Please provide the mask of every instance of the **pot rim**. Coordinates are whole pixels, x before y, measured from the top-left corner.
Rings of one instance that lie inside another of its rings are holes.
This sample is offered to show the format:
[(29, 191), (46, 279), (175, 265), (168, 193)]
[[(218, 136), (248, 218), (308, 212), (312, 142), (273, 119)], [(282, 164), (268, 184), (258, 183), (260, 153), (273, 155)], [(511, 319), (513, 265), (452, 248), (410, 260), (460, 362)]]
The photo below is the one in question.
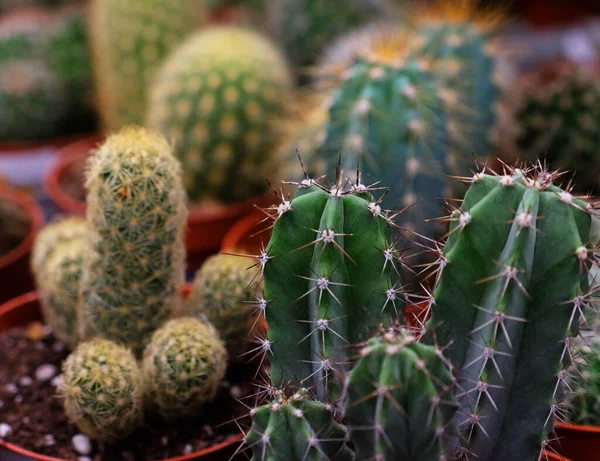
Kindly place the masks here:
[[(161, 461), (186, 461), (211, 454), (241, 441), (245, 435), (238, 434), (229, 437), (222, 442), (190, 454), (171, 458), (167, 458)], [(33, 291), (28, 293), (18, 296), (8, 301), (0, 306), (0, 317), (18, 309), (27, 304), (35, 302), (39, 303), (40, 297), (38, 291)], [(0, 438), (0, 449), (5, 449), (11, 452), (27, 456), (39, 461), (67, 461), (63, 459), (38, 454), (17, 445), (4, 441)], [(189, 293), (192, 285), (185, 283), (182, 296), (186, 297)]]
[(0, 141), (0, 156), (7, 155), (12, 155), (32, 151), (46, 147), (60, 148), (61, 149), (69, 145), (84, 139), (90, 137), (90, 133), (82, 133), (48, 138), (44, 139), (28, 140), (10, 140)]
[(30, 229), (26, 237), (20, 242), (18, 246), (4, 255), (0, 256), (0, 269), (4, 269), (27, 255), (31, 251), (36, 235), (42, 227), (45, 219), (44, 214), (41, 208), (33, 198), (27, 193), (9, 188), (0, 190), (0, 199), (11, 201), (21, 207), (27, 214), (30, 220)]
[(582, 425), (577, 425), (579, 424), (560, 422), (555, 422), (555, 427), (562, 430), (580, 432), (587, 432), (596, 434), (600, 434), (600, 426)]
[(211, 206), (207, 206), (199, 204), (189, 203), (189, 222), (193, 224), (198, 224), (217, 220), (234, 218), (246, 214), (247, 210), (264, 204), (268, 202), (269, 197), (269, 193), (264, 193), (241, 202)]
[(231, 251), (236, 250), (238, 245), (248, 233), (253, 228), (258, 225), (261, 220), (261, 218), (266, 217), (259, 209), (254, 211), (236, 222), (232, 228), (225, 234), (221, 246), (221, 251)]

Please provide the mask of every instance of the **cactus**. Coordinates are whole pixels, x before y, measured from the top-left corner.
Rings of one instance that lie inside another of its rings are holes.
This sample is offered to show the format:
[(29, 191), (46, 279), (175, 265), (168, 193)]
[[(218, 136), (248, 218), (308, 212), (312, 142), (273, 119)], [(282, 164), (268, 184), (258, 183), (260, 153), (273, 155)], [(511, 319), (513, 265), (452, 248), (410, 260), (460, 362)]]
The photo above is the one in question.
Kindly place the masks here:
[(577, 371), (572, 382), (569, 387), (571, 391), (567, 396), (570, 412), (573, 416), (573, 422), (577, 424), (596, 426), (600, 426), (600, 340), (597, 336), (592, 338), (589, 343), (578, 344), (576, 349), (577, 353), (574, 359), (574, 365)]
[(291, 202), (283, 197), (282, 203), (273, 208), (275, 222), (272, 236), (266, 250), (259, 256), (259, 265), (264, 271), (268, 339), (260, 344), (264, 352), (271, 352), (271, 382), (276, 386), (288, 383), (313, 388), (320, 400), (325, 399), (332, 370), (343, 371), (348, 368), (349, 358), (348, 345), (366, 340), (380, 324), (399, 314), (403, 307), (403, 293), (395, 273), (399, 269), (398, 253), (391, 235), (391, 217), (384, 212), (367, 187), (360, 183), (349, 185), (338, 171), (337, 183), (327, 190), (306, 179)]
[(62, 380), (58, 392), (64, 400), (64, 409), (70, 420), (77, 425), (81, 432), (101, 442), (114, 442), (127, 436), (140, 425), (143, 419), (143, 384), (141, 372), (131, 352), (123, 347), (106, 340), (95, 340), (81, 345), (63, 362)]
[(360, 358), (349, 375), (347, 383), (347, 397), (344, 403), (345, 416), (350, 428), (350, 439), (354, 444), (356, 460), (417, 461), (429, 461), (446, 459), (447, 450), (445, 445), (453, 434), (451, 422), (455, 408), (452, 372), (440, 350), (416, 342), (416, 338), (405, 332), (395, 334), (390, 332), (381, 337), (372, 338), (360, 351)]
[(82, 274), (83, 258), (88, 249), (88, 243), (86, 239), (81, 238), (59, 244), (48, 259), (44, 267), (44, 276), (39, 287), (43, 315), (46, 323), (51, 326), (54, 336), (65, 343), (72, 350), (79, 342), (78, 329), (78, 312), (80, 281)]
[(44, 33), (44, 25), (49, 15), (37, 10), (20, 11), (12, 12), (3, 16), (0, 20), (0, 62), (2, 65), (11, 60), (22, 60), (42, 57), (45, 40)]
[(164, 65), (152, 90), (148, 121), (149, 126), (170, 136), (176, 143), (176, 154), (183, 164), (185, 173), (184, 180), (190, 199), (195, 202), (212, 203), (227, 203), (246, 200), (266, 191), (265, 177), (277, 173), (283, 160), (276, 156), (275, 144), (277, 140), (276, 119), (282, 116), (292, 83), (288, 68), (283, 57), (269, 41), (254, 32), (238, 28), (223, 26), (200, 32), (189, 38)]
[(551, 432), (554, 418), (560, 410), (560, 388), (569, 378), (568, 349), (579, 327), (579, 317), (589, 301), (586, 273), (594, 256), (589, 241), (591, 224), (590, 207), (553, 183), (560, 175), (539, 167), (525, 170), (508, 169), (504, 175), (475, 174), (461, 207), (448, 218), (451, 223), (450, 234), (442, 256), (435, 266), (439, 281), (434, 293), (434, 301), (427, 340), (446, 347), (445, 354), (456, 369), (458, 408), (454, 421), (460, 430), (462, 443), (458, 453), (486, 461), (497, 461), (509, 459), (534, 460), (540, 456), (540, 447), (548, 443), (541, 438)]
[(224, 377), (227, 365), (227, 352), (215, 329), (211, 324), (195, 318), (182, 318), (169, 321), (154, 333), (150, 342), (144, 352), (142, 370), (149, 399), (163, 417), (168, 420), (196, 415), (201, 406), (215, 397), (220, 380)]
[(600, 125), (600, 112), (598, 104), (600, 100), (600, 86), (597, 69), (589, 69), (573, 63), (560, 61), (547, 65), (543, 65), (520, 78), (512, 91), (505, 96), (504, 107), (505, 116), (501, 126), (501, 132), (505, 134), (500, 140), (500, 146), (508, 153), (515, 154), (532, 161), (537, 153), (543, 152), (552, 168), (567, 168), (576, 171), (576, 180), (584, 191), (598, 186), (599, 182), (595, 173), (600, 165), (597, 154), (600, 144), (598, 129)]
[(302, 389), (288, 398), (280, 394), (270, 403), (252, 411), (252, 428), (245, 438), (245, 442), (253, 451), (252, 461), (319, 461), (326, 459), (333, 461), (349, 461), (353, 459), (352, 453), (346, 446), (347, 434), (345, 428), (334, 420), (333, 411), (331, 406), (311, 399), (306, 390)]
[(107, 132), (117, 130), (128, 124), (143, 124), (146, 108), (147, 88), (153, 78), (157, 68), (176, 45), (193, 30), (197, 22), (196, 6), (194, 0), (93, 0), (92, 5), (91, 25), (95, 75), (102, 121)]
[(90, 229), (91, 248), (84, 261), (84, 273), (81, 283), (82, 318), (86, 321), (80, 329), (124, 344), (139, 355), (152, 333), (173, 313), (181, 310), (181, 291), (184, 283), (185, 253), (183, 238), (187, 215), (180, 165), (173, 155), (171, 145), (160, 135), (137, 127), (126, 127), (119, 133), (109, 137), (90, 159), (86, 175), (87, 219)]
[(264, 301), (262, 297), (263, 291), (262, 284), (253, 282), (253, 272), (247, 269), (253, 265), (253, 260), (225, 254), (219, 254), (209, 258), (197, 273), (194, 280), (192, 291), (186, 302), (186, 313), (191, 316), (205, 316), (215, 326), (226, 345), (231, 359), (235, 359), (247, 351), (249, 343), (249, 332), (256, 321), (251, 318), (253, 302), (259, 305)]

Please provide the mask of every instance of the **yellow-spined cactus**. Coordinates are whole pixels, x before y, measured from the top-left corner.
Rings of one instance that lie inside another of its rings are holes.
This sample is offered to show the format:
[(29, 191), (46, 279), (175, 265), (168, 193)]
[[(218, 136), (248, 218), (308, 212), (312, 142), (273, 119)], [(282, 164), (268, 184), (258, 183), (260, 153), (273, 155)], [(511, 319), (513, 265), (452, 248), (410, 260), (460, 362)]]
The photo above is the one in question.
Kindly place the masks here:
[(125, 348), (107, 340), (96, 340), (81, 344), (63, 363), (62, 381), (59, 387), (59, 393), (64, 399), (64, 408), (69, 419), (77, 425), (81, 432), (94, 439), (104, 442), (113, 442), (128, 436), (143, 421), (143, 397), (144, 393), (141, 371), (132, 353)]
[(215, 397), (220, 379), (224, 377), (227, 365), (227, 351), (216, 330), (211, 324), (196, 318), (185, 317), (169, 321), (156, 332), (144, 353), (142, 371), (150, 402), (165, 419), (170, 420), (195, 415), (202, 406)]

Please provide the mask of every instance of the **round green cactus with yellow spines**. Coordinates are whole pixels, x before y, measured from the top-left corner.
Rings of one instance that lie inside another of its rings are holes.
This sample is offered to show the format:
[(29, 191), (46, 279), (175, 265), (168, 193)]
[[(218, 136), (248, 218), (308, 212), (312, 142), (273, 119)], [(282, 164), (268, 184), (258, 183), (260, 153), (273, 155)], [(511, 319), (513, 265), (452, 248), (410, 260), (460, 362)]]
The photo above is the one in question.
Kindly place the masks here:
[(254, 259), (224, 254), (218, 254), (208, 259), (196, 274), (192, 291), (188, 299), (186, 312), (192, 316), (205, 315), (218, 331), (226, 345), (230, 356), (233, 359), (246, 352), (249, 342), (249, 333), (255, 320), (251, 318), (254, 309), (261, 315), (261, 308), (266, 302), (262, 297), (263, 290), (261, 281), (255, 281), (255, 272), (247, 269), (254, 264)]
[(127, 124), (142, 124), (144, 119), (147, 87), (152, 79), (157, 68), (171, 51), (198, 23), (195, 2), (191, 0), (93, 0), (92, 5), (91, 25), (92, 29), (92, 43), (96, 84), (99, 95), (100, 110), (104, 128), (109, 131), (116, 130)]
[(64, 401), (64, 409), (70, 420), (77, 425), (81, 432), (101, 442), (114, 442), (127, 436), (143, 422), (143, 397), (144, 391), (141, 371), (132, 353), (125, 348), (107, 340), (98, 340), (81, 344), (63, 363), (62, 380), (58, 390)]
[(79, 291), (84, 256), (88, 249), (89, 242), (82, 237), (71, 241), (59, 244), (46, 263), (43, 277), (40, 283), (39, 289), (41, 298), (42, 310), (45, 322), (52, 327), (54, 336), (66, 343), (68, 347), (74, 348), (79, 340), (77, 324)]
[(90, 229), (91, 248), (85, 259), (81, 289), (82, 315), (89, 335), (98, 335), (126, 345), (136, 353), (141, 353), (152, 334), (172, 313), (181, 310), (185, 265), (184, 232), (187, 216), (180, 164), (173, 155), (171, 146), (163, 136), (138, 127), (126, 127), (119, 133), (109, 137), (90, 159), (86, 173), (87, 207), (87, 219)]
[(144, 353), (142, 369), (149, 400), (166, 420), (172, 420), (182, 417), (195, 415), (204, 404), (215, 397), (219, 382), (224, 377), (227, 366), (227, 351), (216, 330), (210, 323), (196, 318), (186, 317), (169, 321), (155, 332)]
[(184, 181), (190, 200), (201, 203), (227, 203), (245, 200), (264, 192), (266, 187), (265, 178), (276, 175), (283, 161), (277, 156), (276, 143), (278, 138), (277, 119), (283, 115), (292, 85), (292, 78), (284, 58), (274, 45), (256, 32), (229, 26), (219, 26), (197, 33), (180, 46), (163, 66), (151, 91), (147, 125), (175, 140), (177, 156), (184, 165)]

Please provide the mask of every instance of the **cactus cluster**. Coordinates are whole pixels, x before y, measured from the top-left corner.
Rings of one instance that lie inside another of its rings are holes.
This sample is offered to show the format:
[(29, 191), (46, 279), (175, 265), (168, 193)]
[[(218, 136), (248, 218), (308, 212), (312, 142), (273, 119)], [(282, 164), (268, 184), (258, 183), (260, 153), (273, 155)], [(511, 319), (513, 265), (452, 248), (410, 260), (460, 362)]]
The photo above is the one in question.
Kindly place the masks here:
[(95, 340), (80, 345), (63, 363), (62, 378), (58, 393), (64, 398), (64, 406), (67, 416), (87, 435), (102, 442), (114, 442), (131, 433), (143, 421), (143, 391), (144, 387), (141, 371), (133, 355), (125, 348), (107, 340)]
[(177, 155), (184, 167), (184, 183), (191, 201), (199, 203), (226, 203), (246, 200), (265, 192), (265, 177), (277, 177), (283, 159), (276, 157), (277, 119), (283, 115), (292, 85), (291, 76), (284, 58), (271, 43), (256, 32), (229, 26), (221, 26), (198, 32), (181, 45), (163, 66), (151, 91), (148, 126), (164, 133), (175, 141)]
[(102, 121), (106, 131), (117, 130), (128, 124), (143, 124), (146, 108), (147, 89), (152, 80), (157, 69), (168, 54), (198, 23), (197, 9), (193, 0), (132, 0), (125, 1), (115, 0), (93, 0), (92, 5), (91, 25), (95, 75)]
[(192, 290), (186, 302), (185, 313), (196, 318), (204, 316), (215, 326), (226, 345), (231, 359), (238, 358), (247, 351), (249, 343), (249, 332), (257, 321), (252, 319), (253, 305), (259, 306), (264, 301), (262, 298), (263, 288), (261, 283), (253, 283), (253, 272), (247, 269), (255, 263), (251, 258), (241, 258), (233, 255), (219, 254), (209, 258), (202, 266), (195, 276)]
[(142, 369), (148, 397), (152, 404), (165, 419), (169, 420), (197, 414), (202, 405), (214, 398), (218, 388), (219, 381), (224, 377), (227, 365), (227, 351), (216, 330), (211, 324), (195, 318), (185, 317), (169, 321), (153, 334), (151, 341), (145, 349)]
[(574, 423), (583, 425), (600, 426), (600, 339), (597, 337), (588, 338), (589, 342), (580, 341), (576, 348), (576, 354), (574, 360), (574, 365), (576, 372), (567, 397), (569, 405), (569, 413), (572, 417)]

